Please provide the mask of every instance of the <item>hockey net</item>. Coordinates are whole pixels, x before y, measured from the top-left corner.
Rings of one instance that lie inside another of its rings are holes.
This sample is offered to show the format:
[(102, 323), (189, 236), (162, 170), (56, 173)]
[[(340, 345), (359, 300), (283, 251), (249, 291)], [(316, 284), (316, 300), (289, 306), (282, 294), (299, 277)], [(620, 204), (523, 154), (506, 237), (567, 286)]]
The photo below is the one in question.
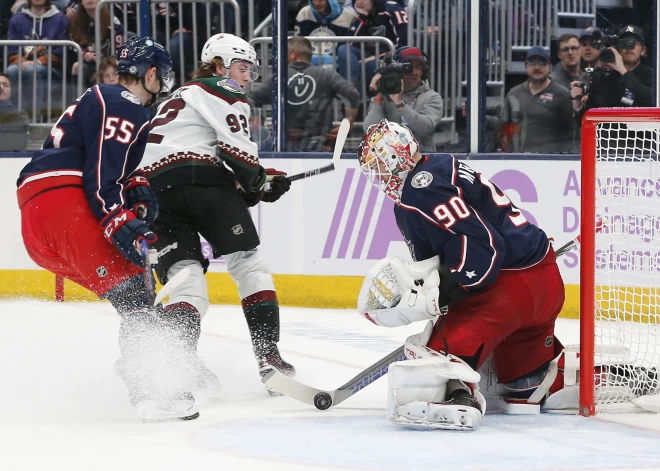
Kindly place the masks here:
[(616, 109), (591, 110), (585, 115), (582, 128), (582, 209), (581, 234), (582, 238), (580, 283), (581, 287), (581, 317), (580, 414), (587, 415), (602, 412), (632, 411), (639, 397), (658, 394), (660, 387), (660, 109)]

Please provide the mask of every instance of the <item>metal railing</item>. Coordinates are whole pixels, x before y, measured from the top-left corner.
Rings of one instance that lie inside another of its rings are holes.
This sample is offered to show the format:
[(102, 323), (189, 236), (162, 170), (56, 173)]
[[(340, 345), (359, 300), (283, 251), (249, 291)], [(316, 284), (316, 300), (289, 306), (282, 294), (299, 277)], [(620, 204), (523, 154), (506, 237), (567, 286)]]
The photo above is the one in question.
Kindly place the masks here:
[[(100, 0), (96, 7), (94, 16), (95, 26), (95, 40), (96, 66), (97, 71), (102, 60), (102, 30), (99, 26), (101, 22), (101, 13), (103, 8), (107, 7), (110, 14), (110, 55), (115, 55), (116, 43), (116, 33), (114, 27), (114, 4), (123, 4), (121, 5), (133, 4), (137, 5), (136, 12), (138, 19), (141, 14), (141, 4), (140, 0)], [(127, 37), (128, 13), (127, 8), (122, 8), (123, 13), (124, 39)], [(140, 23), (138, 20), (135, 34), (141, 35)], [(79, 74), (82, 74), (82, 63), (81, 61)]]
[[(363, 37), (365, 36), (336, 36), (326, 37), (314, 36), (312, 37), (306, 37), (312, 44), (319, 43), (349, 44), (354, 43), (360, 43), (360, 66), (361, 68), (359, 90), (361, 97), (366, 97), (368, 83), (366, 83), (366, 69), (365, 65), (362, 61), (372, 54), (366, 54), (365, 43), (375, 43), (375, 56), (380, 57), (380, 44), (389, 54), (394, 54), (396, 49), (392, 41), (388, 38), (377, 36)], [(260, 61), (260, 76), (265, 77), (270, 76), (270, 61), (267, 52), (267, 45), (272, 44), (272, 37), (255, 37), (250, 42), (253, 46), (266, 45), (261, 51), (261, 56), (264, 60)], [(331, 66), (333, 70), (337, 69), (338, 61), (336, 48), (332, 47), (331, 54), (325, 54), (331, 56)], [(350, 62), (350, 57), (347, 56), (347, 75), (346, 79), (350, 82), (352, 77)], [(365, 117), (367, 112), (369, 101), (364, 98), (361, 103)], [(335, 108), (335, 118), (338, 118), (338, 108)]]
[[(466, 0), (459, 0), (444, 2), (438, 2), (434, 0), (414, 0), (409, 3), (408, 9), (409, 17), (409, 45), (414, 45), (420, 49), (427, 55), (429, 63), (428, 83), (430, 88), (436, 91), (442, 96), (444, 103), (441, 122), (449, 125), (449, 139), (453, 142), (456, 138), (456, 131), (455, 116), (458, 111), (463, 100), (463, 84), (466, 83), (467, 41), (468, 24)], [(493, 70), (493, 76), (498, 73)]]
[[(172, 57), (173, 63), (178, 63), (180, 85), (186, 81), (185, 70), (186, 60), (192, 52), (193, 64), (199, 62), (200, 52), (200, 47), (197, 28), (202, 25), (206, 27), (204, 38), (210, 37), (213, 33), (213, 27), (217, 28), (218, 32), (224, 32), (225, 16), (225, 8), (219, 8), (219, 19), (218, 24), (213, 25), (213, 8), (222, 4), (226, 4), (234, 10), (234, 34), (241, 37), (240, 6), (236, 0), (154, 0), (150, 2), (151, 37), (158, 38), (160, 32), (164, 37), (164, 46), (169, 51), (173, 32), (185, 30), (191, 33), (193, 44), (192, 51), (185, 50), (183, 37), (179, 38), (180, 44), (178, 57)], [(137, 18), (141, 17), (141, 0), (100, 0), (95, 10), (95, 25), (100, 24), (100, 18), (102, 7), (114, 4), (135, 4)], [(184, 17), (183, 4), (204, 3), (204, 15), (198, 15), (197, 8), (192, 8), (190, 13), (193, 30), (188, 31), (184, 25)], [(97, 70), (103, 57), (97, 52), (101, 50), (101, 28), (95, 27), (95, 51), (97, 51), (96, 64)], [(158, 12), (159, 4), (166, 4), (167, 10), (163, 16), (164, 30), (158, 29)], [(110, 54), (114, 56), (116, 47), (115, 32), (111, 27), (110, 46)], [(126, 37), (128, 21), (127, 9), (123, 8), (123, 17)], [(143, 36), (139, 21), (137, 21), (135, 34)], [(176, 28), (171, 28), (173, 23)]]
[[(18, 46), (18, 60), (17, 65), (19, 71), (17, 81), (17, 106), (18, 110), (30, 109), (24, 106), (23, 99), (23, 86), (22, 69), (24, 61), (23, 56), (23, 47), (32, 47), (36, 49), (40, 46), (46, 47), (48, 60), (46, 65), (48, 72), (45, 88), (45, 108), (41, 107), (38, 98), (38, 84), (37, 69), (33, 67), (33, 82), (31, 108), (30, 125), (52, 127), (52, 119), (58, 117), (74, 97), (67, 97), (68, 91), (66, 78), (72, 61), (69, 61), (69, 48), (77, 50), (78, 63), (81, 64), (83, 59), (83, 52), (81, 46), (73, 41), (65, 40), (0, 40), (0, 47), (4, 47), (4, 56), (3, 71), (8, 69), (8, 53), (7, 48), (11, 46)], [(53, 56), (52, 47), (62, 47), (61, 67), (62, 78), (53, 80)], [(53, 88), (54, 82), (62, 83), (61, 107), (56, 116), (53, 116)], [(83, 94), (83, 78), (81, 70), (77, 78), (76, 97)], [(44, 108), (47, 114), (42, 114)]]

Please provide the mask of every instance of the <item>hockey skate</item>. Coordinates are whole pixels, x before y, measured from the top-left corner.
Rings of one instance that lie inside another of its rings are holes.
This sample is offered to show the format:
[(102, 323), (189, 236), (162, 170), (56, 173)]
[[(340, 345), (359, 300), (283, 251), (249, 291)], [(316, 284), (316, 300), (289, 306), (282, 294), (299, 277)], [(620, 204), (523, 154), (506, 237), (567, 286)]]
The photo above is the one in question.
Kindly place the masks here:
[(139, 374), (121, 357), (115, 364), (115, 369), (127, 388), (131, 404), (136, 408), (139, 418), (147, 422), (154, 422), (170, 420), (192, 420), (199, 417), (199, 413), (196, 408), (194, 397), (190, 392), (168, 393), (159, 393), (153, 390), (152, 379), (147, 371), (143, 371)]
[[(255, 347), (254, 350), (256, 358), (258, 363), (259, 373), (262, 378), (272, 371), (275, 370), (287, 376), (293, 377), (296, 373), (294, 366), (282, 359), (278, 349), (277, 345), (275, 343), (260, 347)], [(267, 387), (270, 396), (280, 396), (280, 394)]]

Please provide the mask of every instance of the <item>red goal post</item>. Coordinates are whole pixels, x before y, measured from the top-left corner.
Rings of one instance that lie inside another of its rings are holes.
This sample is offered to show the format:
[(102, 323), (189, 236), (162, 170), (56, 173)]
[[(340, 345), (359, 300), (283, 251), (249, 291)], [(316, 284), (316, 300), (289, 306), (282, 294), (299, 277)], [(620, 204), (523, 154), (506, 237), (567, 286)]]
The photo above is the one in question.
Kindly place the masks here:
[[(580, 415), (589, 416), (601, 411), (619, 410), (634, 407), (632, 401), (641, 395), (656, 394), (659, 388), (657, 371), (660, 365), (660, 108), (610, 108), (590, 110), (585, 114), (582, 124), (581, 197), (580, 316)], [(604, 228), (597, 234), (596, 227), (601, 220)]]

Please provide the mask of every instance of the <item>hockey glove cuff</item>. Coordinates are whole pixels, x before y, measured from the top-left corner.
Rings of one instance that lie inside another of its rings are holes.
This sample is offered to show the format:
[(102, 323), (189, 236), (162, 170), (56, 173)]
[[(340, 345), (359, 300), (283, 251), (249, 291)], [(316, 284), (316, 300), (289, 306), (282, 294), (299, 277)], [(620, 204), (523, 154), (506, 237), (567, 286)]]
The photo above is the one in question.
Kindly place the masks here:
[(288, 192), (291, 186), (291, 181), (286, 177), (286, 173), (272, 168), (265, 169), (267, 177), (266, 191), (260, 201), (271, 203), (276, 201), (287, 192)]
[(125, 185), (125, 194), (127, 205), (134, 213), (138, 218), (142, 219), (148, 223), (155, 221), (157, 217), (159, 209), (157, 199), (151, 189), (145, 173), (137, 169), (127, 181)]
[(137, 219), (135, 215), (132, 211), (121, 208), (118, 208), (109, 214), (99, 223), (106, 239), (110, 242), (130, 261), (136, 265), (142, 266), (144, 262), (143, 258), (136, 245), (140, 239), (145, 239), (148, 243), (152, 243), (157, 240), (157, 236), (150, 230), (148, 225), (143, 220)]

